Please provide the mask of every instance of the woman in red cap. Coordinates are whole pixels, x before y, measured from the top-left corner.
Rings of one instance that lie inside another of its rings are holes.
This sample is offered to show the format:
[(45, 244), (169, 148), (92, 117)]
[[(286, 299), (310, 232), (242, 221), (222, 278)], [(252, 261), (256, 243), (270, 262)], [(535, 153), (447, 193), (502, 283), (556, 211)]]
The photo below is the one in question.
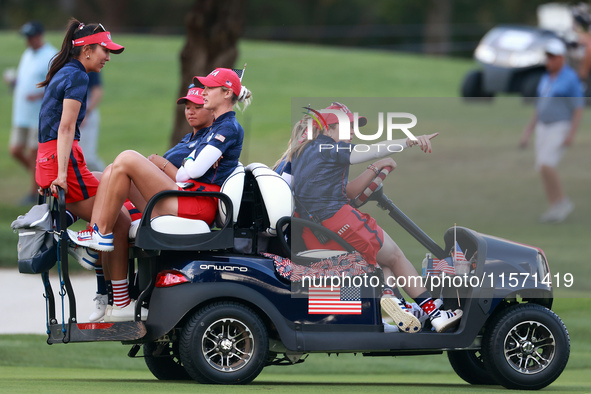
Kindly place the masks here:
[[(81, 246), (100, 251), (110, 252), (118, 249), (113, 241), (117, 231), (116, 222), (125, 200), (129, 198), (139, 211), (143, 211), (149, 199), (159, 192), (166, 190), (183, 190), (175, 181), (179, 183), (189, 182), (193, 185), (185, 190), (219, 191), (222, 184), (237, 166), (242, 144), (244, 131), (236, 120), (233, 108), (236, 103), (244, 103), (245, 107), (250, 103), (251, 92), (243, 86), (237, 74), (229, 69), (215, 69), (207, 78), (197, 77), (205, 86), (203, 92), (204, 108), (211, 110), (215, 120), (205, 135), (199, 140), (191, 154), (183, 160), (182, 164), (176, 171), (174, 181), (165, 173), (175, 168), (168, 161), (159, 166), (135, 151), (123, 151), (107, 168), (101, 177), (90, 222), (91, 226), (89, 230), (74, 232), (68, 230), (71, 240)], [(211, 224), (217, 211), (216, 199), (209, 197), (170, 197), (160, 202), (154, 209), (154, 216), (173, 215), (193, 219), (199, 219)], [(133, 320), (135, 305), (130, 302), (126, 284), (119, 289), (119, 293), (115, 293), (115, 284), (113, 280), (114, 304), (111, 311), (107, 311), (105, 321), (120, 321)], [(117, 271), (122, 273), (127, 270), (127, 262), (117, 267)], [(116, 279), (113, 268), (111, 268), (112, 279)], [(132, 182), (137, 188), (130, 190)], [(127, 254), (127, 244), (124, 249)]]
[[(335, 232), (350, 244), (371, 264), (381, 266), (386, 276), (415, 277), (419, 274), (395, 242), (376, 222), (374, 218), (349, 205), (350, 201), (361, 194), (383, 168), (395, 169), (396, 164), (388, 155), (416, 145), (424, 152), (431, 152), (431, 141), (438, 133), (420, 136), (415, 140), (408, 139), (383, 141), (356, 151), (351, 143), (351, 127), (346, 138), (341, 137), (337, 113), (342, 112), (352, 122), (356, 119), (344, 104), (334, 103), (323, 111), (313, 111), (320, 123), (313, 123), (312, 138), (301, 138), (291, 152), (292, 186), (296, 202), (296, 214), (320, 223)], [(423, 316), (430, 319), (437, 332), (442, 332), (458, 324), (462, 314), (461, 310), (443, 311), (424, 286), (409, 286), (404, 289), (417, 303)], [(386, 294), (381, 301), (382, 307), (395, 320), (401, 331), (411, 333), (420, 330), (420, 322), (403, 300), (395, 298), (393, 294)], [(306, 228), (302, 236), (308, 249), (341, 249), (334, 241), (322, 242)], [(357, 164), (380, 158), (350, 184), (348, 180), (350, 164)], [(359, 126), (366, 125), (366, 118), (358, 117)], [(396, 147), (393, 151), (379, 147), (385, 145)], [(396, 283), (387, 282), (390, 286)]]
[[(111, 53), (118, 54), (123, 51), (124, 47), (112, 41), (110, 33), (100, 24), (84, 24), (75, 19), (70, 19), (60, 51), (53, 59), (45, 80), (38, 85), (45, 88), (40, 114), (38, 139), (39, 143), (36, 164), (36, 181), (40, 188), (49, 190), (56, 195), (58, 186), (65, 190), (66, 204), (68, 211), (86, 220), (90, 219), (95, 196), (99, 182), (87, 168), (82, 151), (78, 143), (80, 136), (80, 125), (84, 119), (86, 112), (89, 72), (100, 72), (110, 58)], [(99, 255), (84, 248), (79, 248), (71, 244), (69, 250), (86, 269), (93, 269)], [(129, 227), (129, 215), (120, 215), (116, 225), (122, 229)], [(127, 261), (127, 252), (112, 255), (112, 258)], [(127, 244), (127, 238), (122, 236), (117, 239), (116, 243)]]

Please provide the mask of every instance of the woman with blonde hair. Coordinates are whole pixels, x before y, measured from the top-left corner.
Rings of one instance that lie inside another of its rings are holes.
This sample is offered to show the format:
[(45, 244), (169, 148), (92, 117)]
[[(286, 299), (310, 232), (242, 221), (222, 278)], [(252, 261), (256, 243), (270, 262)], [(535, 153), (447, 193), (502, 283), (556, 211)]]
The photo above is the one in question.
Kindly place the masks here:
[[(149, 199), (159, 192), (166, 190), (186, 190), (219, 191), (222, 184), (237, 166), (242, 147), (244, 130), (235, 117), (234, 106), (240, 103), (244, 104), (243, 110), (251, 101), (251, 92), (243, 86), (237, 74), (232, 69), (218, 68), (205, 77), (195, 77), (203, 86), (203, 108), (211, 110), (215, 119), (207, 134), (201, 138), (193, 151), (184, 161), (183, 165), (176, 170), (174, 181), (165, 173), (170, 170), (168, 162), (164, 162), (161, 168), (139, 153), (131, 150), (122, 152), (106, 170), (101, 178), (92, 214), (90, 230), (76, 232), (69, 231), (70, 238), (77, 244), (95, 250), (109, 252), (113, 251), (114, 225), (121, 208), (128, 197), (138, 210), (143, 211)], [(173, 196), (164, 199), (158, 203), (153, 212), (154, 216), (173, 215), (213, 223), (217, 209), (217, 200), (212, 197), (194, 197)], [(114, 303), (112, 310), (108, 311), (104, 321), (120, 321), (133, 320), (135, 307), (129, 297), (127, 290), (127, 277), (116, 292), (113, 281)], [(192, 183), (190, 187), (180, 187), (175, 181), (179, 183)], [(130, 192), (131, 184), (135, 185), (137, 192)], [(126, 263), (120, 270), (127, 269)]]

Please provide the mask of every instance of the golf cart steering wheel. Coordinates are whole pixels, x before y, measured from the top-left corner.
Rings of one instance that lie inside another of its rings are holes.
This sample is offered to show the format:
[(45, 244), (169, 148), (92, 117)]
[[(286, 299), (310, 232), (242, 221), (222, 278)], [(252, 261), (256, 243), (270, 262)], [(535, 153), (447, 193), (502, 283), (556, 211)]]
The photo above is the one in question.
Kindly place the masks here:
[(361, 194), (351, 201), (350, 205), (356, 208), (360, 207), (366, 203), (371, 195), (379, 188), (386, 177), (391, 172), (393, 168), (390, 166), (386, 166), (380, 171), (368, 186)]

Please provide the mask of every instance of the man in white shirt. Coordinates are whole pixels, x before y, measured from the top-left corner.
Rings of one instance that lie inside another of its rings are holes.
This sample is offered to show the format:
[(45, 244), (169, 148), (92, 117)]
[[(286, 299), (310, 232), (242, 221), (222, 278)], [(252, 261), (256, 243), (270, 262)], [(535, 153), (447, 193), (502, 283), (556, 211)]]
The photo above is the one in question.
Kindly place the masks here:
[(11, 155), (29, 171), (32, 176), (30, 186), (31, 190), (20, 204), (32, 205), (36, 203), (35, 164), (38, 142), (39, 113), (44, 92), (44, 88), (38, 88), (37, 84), (44, 80), (48, 71), (50, 62), (57, 51), (51, 44), (45, 43), (43, 35), (44, 31), (43, 25), (37, 21), (29, 21), (21, 29), (21, 33), (26, 37), (27, 47), (20, 59), (14, 87), (12, 121), (12, 128), (9, 145)]

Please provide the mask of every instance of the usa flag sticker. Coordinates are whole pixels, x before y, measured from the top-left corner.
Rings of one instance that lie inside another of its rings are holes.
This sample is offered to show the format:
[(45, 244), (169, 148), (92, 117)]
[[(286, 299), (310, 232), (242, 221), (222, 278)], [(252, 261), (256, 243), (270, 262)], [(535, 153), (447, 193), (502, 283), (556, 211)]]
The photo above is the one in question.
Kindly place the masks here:
[(221, 142), (224, 142), (225, 141), (225, 137), (223, 135), (217, 134), (215, 135), (217, 136), (213, 137)]

